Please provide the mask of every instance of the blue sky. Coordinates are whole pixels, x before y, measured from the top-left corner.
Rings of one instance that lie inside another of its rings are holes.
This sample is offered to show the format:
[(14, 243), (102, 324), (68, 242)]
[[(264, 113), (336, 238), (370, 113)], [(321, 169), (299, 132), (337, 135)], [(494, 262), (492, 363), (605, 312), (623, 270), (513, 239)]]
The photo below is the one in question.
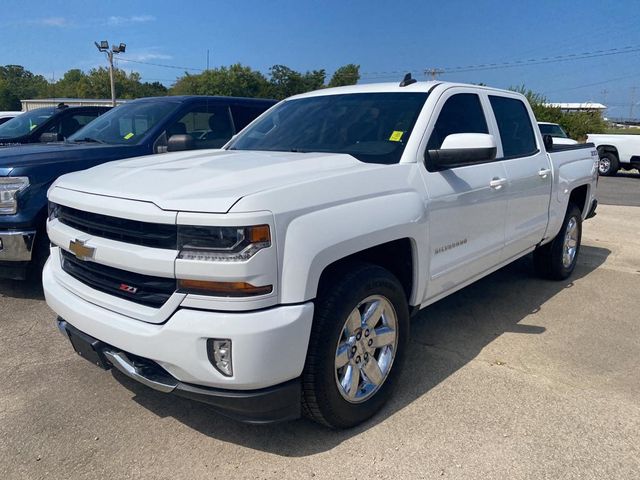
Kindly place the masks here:
[[(506, 1), (474, 0), (424, 1), (336, 1), (276, 0), (196, 1), (135, 0), (125, 1), (45, 1), (3, 0), (0, 7), (0, 64), (20, 64), (49, 78), (60, 75), (70, 68), (88, 69), (105, 64), (92, 42), (100, 39), (127, 43), (126, 59), (204, 69), (209, 48), (211, 67), (240, 62), (267, 73), (272, 64), (283, 64), (298, 70), (326, 68), (328, 74), (345, 63), (361, 64), (362, 82), (400, 80), (403, 71), (414, 71), (414, 77), (424, 80), (423, 69), (433, 67), (448, 69), (440, 78), (453, 81), (480, 82), (499, 87), (523, 84), (555, 101), (598, 101), (610, 105), (609, 116), (629, 116), (631, 99), (635, 99), (634, 116), (640, 116), (640, 1)], [(456, 72), (454, 68), (481, 64), (524, 61), (599, 51), (606, 55), (576, 60), (473, 71)], [(171, 84), (182, 70), (133, 63), (119, 62), (123, 69), (139, 71), (145, 80)], [(614, 55), (608, 53), (628, 46), (639, 51)]]

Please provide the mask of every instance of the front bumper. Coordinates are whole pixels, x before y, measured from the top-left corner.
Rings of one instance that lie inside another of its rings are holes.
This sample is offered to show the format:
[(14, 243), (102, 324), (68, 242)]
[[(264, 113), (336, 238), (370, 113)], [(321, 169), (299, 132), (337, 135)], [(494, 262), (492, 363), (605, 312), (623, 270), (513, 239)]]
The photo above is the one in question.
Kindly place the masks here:
[(22, 231), (0, 230), (0, 278), (22, 280), (26, 278), (33, 251), (36, 231)]
[(36, 231), (16, 231), (6, 230), (0, 232), (0, 262), (27, 262), (31, 260)]
[(67, 337), (81, 338), (104, 361), (100, 362), (107, 368), (115, 368), (128, 377), (160, 392), (173, 394), (211, 405), (221, 413), (232, 418), (249, 423), (271, 423), (299, 418), (301, 414), (301, 387), (299, 378), (269, 387), (253, 390), (229, 390), (204, 387), (181, 382), (169, 374), (156, 363), (147, 359), (136, 357), (93, 338), (80, 331), (61, 318), (57, 318), (58, 328)]
[[(181, 383), (200, 385), (204, 387), (240, 390), (251, 390), (269, 387), (300, 377), (305, 362), (313, 315), (313, 302), (246, 312), (222, 312), (179, 308), (162, 324), (147, 323), (94, 304), (70, 291), (56, 278), (56, 274), (67, 275), (53, 270), (51, 258), (43, 270), (43, 287), (47, 303), (58, 315), (79, 330), (117, 349), (155, 362)], [(211, 338), (223, 338), (232, 340), (233, 377), (226, 377), (214, 368), (207, 355), (207, 340)]]

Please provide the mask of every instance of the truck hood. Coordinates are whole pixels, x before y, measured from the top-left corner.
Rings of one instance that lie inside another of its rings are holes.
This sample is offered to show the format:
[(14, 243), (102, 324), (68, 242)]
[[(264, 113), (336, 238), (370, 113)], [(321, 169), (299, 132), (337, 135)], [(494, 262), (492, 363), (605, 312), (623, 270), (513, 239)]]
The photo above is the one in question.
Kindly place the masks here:
[(0, 148), (0, 169), (10, 169), (22, 167), (29, 167), (81, 159), (91, 158), (103, 155), (108, 151), (107, 156), (118, 155), (122, 158), (121, 152), (130, 148), (127, 146), (116, 146), (91, 143), (83, 143), (62, 142), (58, 143), (30, 144), (23, 145), (9, 146)]
[(363, 163), (347, 154), (216, 150), (177, 152), (137, 158), (101, 165), (91, 169), (66, 175), (60, 178), (53, 186), (87, 193), (133, 200), (152, 202), (162, 209), (167, 210), (213, 213), (227, 213), (237, 201), (245, 196), (305, 181), (339, 175), (355, 170), (379, 169), (382, 165)]

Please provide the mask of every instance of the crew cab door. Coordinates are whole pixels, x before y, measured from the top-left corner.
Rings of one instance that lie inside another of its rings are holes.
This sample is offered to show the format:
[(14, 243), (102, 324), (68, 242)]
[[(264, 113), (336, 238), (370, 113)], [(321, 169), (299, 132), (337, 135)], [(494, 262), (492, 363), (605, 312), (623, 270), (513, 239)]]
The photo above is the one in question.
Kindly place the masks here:
[(501, 93), (497, 94), (489, 93), (488, 98), (491, 108), (491, 122), (495, 122), (498, 133), (498, 156), (506, 171), (508, 182), (505, 191), (508, 201), (505, 229), (505, 245), (503, 255), (504, 260), (515, 257), (532, 248), (543, 239), (547, 226), (553, 173), (551, 161), (542, 144), (541, 136), (536, 134), (534, 116), (526, 104), (518, 96)]
[(479, 96), (476, 89), (457, 87), (446, 90), (438, 100), (427, 128), (425, 139), (419, 151), (424, 152), (425, 162), (422, 169), (428, 197), (427, 206), (428, 210), (429, 278), (425, 301), (437, 297), (482, 274), (500, 262), (504, 240), (504, 223), (507, 210), (506, 175), (504, 164), (491, 160), (471, 162), (451, 168), (444, 168), (434, 165), (429, 152), (440, 148), (448, 135), (460, 133), (472, 133), (493, 134), (485, 112), (488, 102)]

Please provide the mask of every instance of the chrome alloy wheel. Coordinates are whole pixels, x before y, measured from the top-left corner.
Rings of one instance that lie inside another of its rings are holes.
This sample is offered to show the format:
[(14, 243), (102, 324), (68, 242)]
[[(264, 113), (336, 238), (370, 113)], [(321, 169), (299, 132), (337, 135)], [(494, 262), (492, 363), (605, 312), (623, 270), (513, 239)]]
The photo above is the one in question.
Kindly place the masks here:
[(564, 238), (562, 259), (563, 265), (566, 268), (570, 267), (573, 262), (576, 255), (578, 243), (578, 224), (576, 218), (572, 217), (567, 224)]
[(600, 174), (605, 175), (608, 173), (611, 167), (611, 162), (609, 158), (604, 157), (599, 159), (598, 167), (599, 171)]
[(391, 369), (396, 354), (398, 337), (397, 328), (398, 324), (396, 312), (391, 302), (381, 295), (373, 295), (365, 299), (351, 312), (344, 325), (337, 345), (335, 357), (335, 379), (340, 393), (349, 403), (362, 403), (374, 395), (384, 383)]

